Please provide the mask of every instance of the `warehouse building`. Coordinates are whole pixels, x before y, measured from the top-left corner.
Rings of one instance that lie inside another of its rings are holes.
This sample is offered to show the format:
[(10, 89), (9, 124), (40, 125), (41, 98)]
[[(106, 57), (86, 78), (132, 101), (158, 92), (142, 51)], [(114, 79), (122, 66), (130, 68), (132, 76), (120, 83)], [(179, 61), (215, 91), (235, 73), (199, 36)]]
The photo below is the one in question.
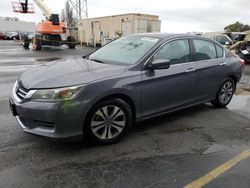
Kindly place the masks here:
[(126, 14), (109, 16), (103, 17), (84, 19), (80, 21), (78, 29), (79, 39), (82, 43), (95, 46), (98, 45), (102, 45), (116, 38), (136, 33), (160, 32), (161, 26), (161, 21), (159, 20), (159, 16), (153, 15), (134, 13)]
[(34, 22), (30, 22), (20, 21), (16, 18), (14, 16), (13, 18), (9, 17), (0, 17), (0, 32), (16, 31), (33, 32), (35, 31), (35, 24)]

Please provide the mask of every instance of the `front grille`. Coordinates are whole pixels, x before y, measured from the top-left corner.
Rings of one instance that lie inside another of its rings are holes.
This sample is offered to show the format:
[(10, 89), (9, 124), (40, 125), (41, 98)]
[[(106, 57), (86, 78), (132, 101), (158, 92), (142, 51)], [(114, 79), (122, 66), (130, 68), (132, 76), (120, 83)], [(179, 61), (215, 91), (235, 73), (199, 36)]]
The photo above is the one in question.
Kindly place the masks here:
[(28, 92), (28, 90), (23, 87), (19, 85), (17, 88), (16, 93), (19, 99), (22, 100), (25, 98)]
[(50, 122), (40, 121), (33, 121), (40, 127), (51, 128), (55, 128), (55, 124)]

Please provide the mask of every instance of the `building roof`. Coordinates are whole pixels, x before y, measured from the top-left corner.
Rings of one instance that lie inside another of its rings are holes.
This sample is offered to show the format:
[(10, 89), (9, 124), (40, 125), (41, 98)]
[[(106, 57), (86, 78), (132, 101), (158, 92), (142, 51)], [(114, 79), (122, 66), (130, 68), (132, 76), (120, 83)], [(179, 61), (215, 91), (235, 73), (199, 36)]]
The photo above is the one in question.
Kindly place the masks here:
[(126, 16), (132, 15), (143, 16), (149, 16), (159, 18), (159, 16), (155, 15), (148, 14), (136, 13), (129, 13), (125, 14), (113, 15), (100, 17), (87, 18), (90, 19), (96, 19), (107, 18), (111, 17)]

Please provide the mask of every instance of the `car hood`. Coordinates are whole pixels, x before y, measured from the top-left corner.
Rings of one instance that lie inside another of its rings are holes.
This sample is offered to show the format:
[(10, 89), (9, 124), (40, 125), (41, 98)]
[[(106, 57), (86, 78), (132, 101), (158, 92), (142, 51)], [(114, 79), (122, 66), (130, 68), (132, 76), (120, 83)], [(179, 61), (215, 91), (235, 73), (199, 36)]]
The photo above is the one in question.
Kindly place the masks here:
[(19, 83), (27, 89), (57, 88), (83, 84), (110, 77), (123, 73), (127, 68), (126, 66), (114, 65), (108, 64), (104, 64), (88, 60), (81, 58), (77, 58), (75, 59), (67, 59), (55, 61), (41, 65), (35, 68), (29, 70), (23, 73), (19, 78)]

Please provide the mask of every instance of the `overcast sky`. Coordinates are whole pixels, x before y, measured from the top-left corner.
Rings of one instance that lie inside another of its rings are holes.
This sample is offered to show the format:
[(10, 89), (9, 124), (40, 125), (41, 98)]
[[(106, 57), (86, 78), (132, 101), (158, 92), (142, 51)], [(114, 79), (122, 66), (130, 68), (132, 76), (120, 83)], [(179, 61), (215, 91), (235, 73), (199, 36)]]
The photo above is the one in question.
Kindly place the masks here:
[[(202, 31), (200, 32), (209, 31), (222, 31), (225, 26), (234, 22), (239, 21), (250, 25), (250, 13), (249, 9), (250, 5), (250, 0), (178, 0), (127, 0), (123, 1), (119, 0), (88, 0), (89, 10), (89, 17), (103, 16), (127, 13), (143, 13), (159, 15), (162, 22), (162, 26), (161, 28), (162, 32), (183, 32)], [(44, 18), (39, 8), (35, 7), (35, 14), (30, 14), (26, 15), (14, 13), (13, 14), (11, 4), (12, 0), (1, 0), (0, 9), (0, 16), (14, 16), (19, 18), (22, 20), (39, 22), (40, 20)], [(45, 0), (45, 1), (55, 13), (60, 13), (64, 6), (65, 0)]]

